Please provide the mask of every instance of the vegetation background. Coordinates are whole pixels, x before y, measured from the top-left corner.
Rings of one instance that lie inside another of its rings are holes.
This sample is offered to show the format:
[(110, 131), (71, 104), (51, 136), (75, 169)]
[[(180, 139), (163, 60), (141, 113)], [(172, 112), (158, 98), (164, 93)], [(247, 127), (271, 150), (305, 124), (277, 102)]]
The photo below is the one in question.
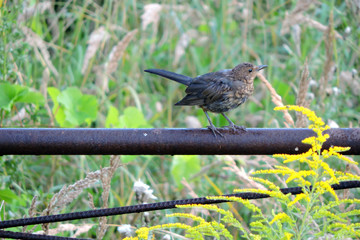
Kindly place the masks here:
[[(193, 107), (172, 107), (183, 95), (184, 86), (143, 72), (147, 68), (161, 68), (191, 76), (232, 67), (242, 62), (269, 65), (263, 74), (280, 96), (284, 104), (300, 104), (311, 108), (332, 127), (360, 127), (360, 81), (358, 72), (360, 67), (360, 2), (356, 0), (334, 1), (255, 0), (239, 1), (213, 1), (205, 0), (185, 1), (165, 0), (156, 2), (135, 0), (72, 0), (68, 1), (0, 0), (0, 70), (0, 127), (157, 127), (199, 127), (208, 125), (201, 109)], [(123, 206), (137, 203), (131, 187), (138, 178), (150, 185), (159, 201), (233, 192), (233, 188), (258, 187), (248, 176), (249, 171), (272, 166), (277, 161), (267, 156), (123, 156), (119, 158), (106, 156), (0, 156), (0, 198), (4, 201), (1, 208), (1, 219), (19, 218), (26, 215), (87, 210), (92, 207)], [(274, 106), (268, 89), (261, 81), (255, 81), (255, 94), (249, 101), (228, 115), (235, 123), (249, 127), (270, 128), (287, 127), (281, 114), (273, 111)], [(55, 223), (50, 226), (65, 236), (76, 234), (85, 237), (100, 236), (101, 225), (106, 238), (119, 239), (120, 234), (115, 227), (125, 223), (138, 227), (145, 223), (143, 216), (111, 216), (105, 220), (89, 219), (85, 221), (76, 221), (63, 232)], [(248, 223), (252, 217), (249, 213), (233, 204), (230, 208), (242, 223)], [(150, 215), (150, 224), (168, 222), (163, 211)], [(226, 120), (212, 113), (212, 119), (216, 126), (226, 125)], [(266, 209), (272, 200), (262, 200), (257, 203)], [(306, 127), (306, 123), (297, 120), (296, 127)], [(32, 230), (41, 230), (41, 225)]]

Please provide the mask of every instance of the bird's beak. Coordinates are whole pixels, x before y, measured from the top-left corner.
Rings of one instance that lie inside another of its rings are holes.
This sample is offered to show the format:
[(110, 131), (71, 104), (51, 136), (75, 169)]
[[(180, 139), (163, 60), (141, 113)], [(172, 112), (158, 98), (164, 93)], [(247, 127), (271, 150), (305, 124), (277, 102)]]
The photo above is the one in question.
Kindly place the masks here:
[(269, 67), (266, 65), (260, 65), (258, 66), (257, 67), (257, 71), (259, 71), (263, 69)]

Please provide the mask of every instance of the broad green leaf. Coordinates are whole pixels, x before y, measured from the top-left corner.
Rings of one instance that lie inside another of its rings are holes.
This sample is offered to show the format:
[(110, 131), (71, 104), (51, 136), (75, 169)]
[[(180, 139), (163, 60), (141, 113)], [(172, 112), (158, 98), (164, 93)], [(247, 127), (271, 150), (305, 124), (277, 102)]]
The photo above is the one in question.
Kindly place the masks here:
[(77, 88), (73, 87), (70, 87), (61, 92), (57, 98), (58, 102), (67, 109), (75, 109), (75, 105), (78, 104), (79, 101), (82, 95), (81, 91)]
[(8, 83), (0, 83), (0, 109), (5, 109), (6, 111), (10, 111), (17, 93), (16, 89), (10, 84)]
[(98, 105), (97, 101), (95, 96), (87, 95), (82, 95), (79, 90), (80, 94), (76, 91), (69, 91), (64, 95), (62, 99), (58, 101), (64, 103), (64, 110), (66, 118), (65, 117), (66, 121), (75, 126), (81, 125), (81, 124), (85, 123), (90, 126), (91, 121), (96, 120)]
[(52, 109), (56, 109), (58, 106), (58, 102), (57, 98), (60, 94), (60, 92), (57, 88), (53, 87), (48, 87), (47, 90), (54, 104), (54, 108)]
[(31, 103), (37, 105), (43, 106), (45, 104), (45, 100), (42, 94), (37, 92), (32, 92), (30, 91), (25, 94), (24, 94), (18, 98), (17, 102), (27, 103)]
[(14, 200), (18, 199), (18, 196), (9, 189), (3, 189), (5, 190), (0, 190), (0, 200), (2, 200), (8, 203), (11, 203), (13, 199)]
[(119, 112), (116, 107), (110, 106), (109, 109), (108, 113), (106, 118), (105, 125), (106, 128), (117, 127), (119, 126)]
[(31, 91), (28, 87), (7, 83), (0, 83), (0, 109), (4, 109), (7, 111), (11, 111), (11, 109), (14, 104), (18, 102), (23, 103), (31, 103), (37, 105), (43, 105), (45, 101), (43, 96), (39, 93)]
[(171, 172), (174, 179), (177, 185), (181, 190), (183, 186), (182, 187), (181, 181), (183, 178), (187, 179), (201, 170), (200, 161), (199, 157), (196, 155), (178, 155), (173, 158), (171, 169)]
[(84, 120), (85, 121), (86, 121), (88, 125), (90, 125), (92, 121), (96, 120), (98, 111), (98, 104), (97, 99), (95, 96), (85, 94), (87, 95), (82, 95), (78, 105), (76, 105), (76, 109), (77, 111)]
[(125, 126), (128, 128), (151, 127), (150, 126), (147, 122), (143, 114), (138, 108), (134, 107), (127, 107), (124, 111), (124, 118)]
[(64, 107), (58, 107), (57, 109), (53, 108), (53, 112), (55, 117), (55, 120), (58, 122), (61, 127), (72, 127), (74, 126), (67, 122), (66, 121), (66, 117)]
[(48, 87), (47, 90), (54, 104), (52, 111), (55, 117), (55, 119), (59, 124), (61, 127), (65, 127), (66, 123), (65, 122), (65, 117), (64, 108), (59, 106), (59, 103), (57, 99), (61, 92), (57, 88), (53, 87)]
[(56, 120), (60, 125), (62, 127), (73, 127), (78, 126), (84, 123), (89, 126), (92, 121), (96, 120), (98, 109), (98, 103), (96, 97), (91, 95), (83, 95), (79, 89), (75, 87), (70, 87), (61, 92), (54, 88), (48, 88), (49, 95), (50, 95), (54, 102), (54, 106), (53, 111)]

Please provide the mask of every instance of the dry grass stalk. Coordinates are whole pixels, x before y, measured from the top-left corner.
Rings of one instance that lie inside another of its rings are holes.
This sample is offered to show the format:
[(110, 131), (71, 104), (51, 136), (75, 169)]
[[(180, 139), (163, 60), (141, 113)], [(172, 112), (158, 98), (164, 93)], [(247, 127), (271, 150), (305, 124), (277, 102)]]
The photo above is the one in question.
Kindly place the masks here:
[[(306, 23), (310, 26), (324, 33), (327, 33), (328, 29), (328, 27), (308, 17), (306, 19)], [(334, 38), (335, 37), (339, 39), (343, 39), (343, 38), (338, 32), (333, 29), (332, 30), (332, 34), (334, 34)]]
[(98, 28), (91, 33), (88, 41), (88, 45), (84, 58), (83, 65), (81, 71), (81, 72), (83, 75), (86, 71), (88, 67), (90, 60), (95, 56), (96, 52), (99, 48), (101, 44), (102, 43), (108, 40), (110, 36), (110, 34), (106, 31), (104, 26), (102, 26)]
[(50, 1), (46, 1), (44, 2), (40, 2), (30, 7), (26, 7), (24, 8), (22, 13), (18, 15), (17, 22), (19, 24), (29, 19), (35, 15), (44, 13), (46, 10), (51, 9), (51, 3)]
[[(144, 6), (144, 12), (141, 16), (142, 23), (142, 29), (145, 30), (148, 25), (152, 23), (152, 39), (155, 39), (156, 36), (158, 31), (158, 28), (160, 20), (160, 15), (163, 9), (162, 5), (155, 3), (151, 3), (153, 4), (148, 4)], [(150, 47), (150, 52), (153, 52), (155, 48), (155, 42), (153, 42)], [(165, 37), (166, 35), (169, 32), (165, 31), (164, 32)]]
[[(33, 197), (28, 213), (29, 211), (29, 216), (30, 218), (35, 217), (36, 209), (37, 198), (39, 197), (35, 196)], [(35, 226), (30, 230), (26, 232), (31, 233), (34, 231), (34, 230), (36, 226)], [(23, 232), (25, 232), (27, 227), (28, 226), (23, 226), (22, 231)]]
[(62, 209), (80, 195), (83, 190), (83, 189), (87, 188), (91, 186), (100, 179), (100, 170), (97, 171), (88, 173), (86, 177), (86, 178), (83, 179), (78, 181), (71, 185), (67, 186), (66, 185), (57, 193), (53, 196), (47, 208), (43, 211), (42, 215), (50, 215), (62, 210)]
[[(324, 25), (319, 22), (312, 19), (304, 14), (304, 13), (310, 6), (313, 3), (317, 4), (319, 2), (315, 1), (309, 0), (306, 0), (302, 1), (297, 1), (297, 3), (294, 9), (291, 13), (286, 12), (285, 15), (285, 19), (284, 19), (280, 33), (282, 35), (286, 34), (290, 32), (290, 28), (295, 25), (299, 25), (304, 23), (322, 32), (326, 33), (327, 31), (327, 26)], [(343, 39), (343, 38), (338, 32), (334, 31), (335, 36), (336, 38)]]
[(163, 5), (156, 3), (152, 3), (150, 4), (146, 4), (144, 7), (144, 12), (141, 16), (142, 24), (141, 22), (142, 28), (144, 31), (148, 25), (153, 24), (153, 30), (157, 32), (158, 25), (160, 21), (160, 15), (163, 9), (164, 10), (187, 11), (191, 11), (192, 9), (186, 6), (182, 5), (167, 5), (163, 4)]
[(42, 80), (41, 84), (40, 89), (41, 94), (44, 96), (45, 100), (45, 108), (47, 111), (50, 118), (50, 122), (51, 126), (54, 126), (54, 117), (51, 109), (48, 103), (47, 98), (47, 91), (48, 83), (50, 80), (50, 70), (47, 68), (45, 68), (42, 75)]
[(89, 193), (88, 192), (88, 196), (89, 200), (88, 202), (89, 206), (93, 209), (96, 209), (94, 202), (93, 196)]
[[(52, 35), (51, 43), (56, 43), (60, 35), (59, 24), (59, 20), (61, 17), (63, 21), (64, 20), (65, 25), (62, 29), (62, 31), (66, 31), (69, 27), (75, 25), (73, 24), (77, 18), (73, 17), (71, 17), (67, 14), (70, 6), (74, 4), (74, 0), (70, 0), (68, 1), (64, 1), (64, 4), (61, 4), (61, 10), (57, 9), (56, 13), (53, 6), (50, 10), (50, 14), (51, 16), (47, 18), (47, 20), (50, 24), (51, 25), (47, 28), (51, 31)], [(83, 8), (85, 10), (90, 1), (85, 1)], [(65, 18), (63, 17), (66, 16)]]
[[(115, 172), (120, 165), (121, 164), (119, 156), (115, 155), (112, 155), (110, 159), (110, 167), (100, 169), (100, 175), (103, 189), (102, 196), (102, 200), (103, 204), (102, 208), (108, 208), (108, 199), (111, 186), (111, 180)], [(108, 227), (107, 224), (107, 218), (102, 216), (99, 220), (99, 226), (97, 230), (97, 239), (102, 239), (105, 234)]]
[(148, 25), (152, 23), (153, 25), (153, 30), (157, 29), (160, 19), (160, 14), (163, 8), (162, 5), (156, 3), (152, 3), (144, 6), (144, 12), (141, 16), (142, 24), (142, 29), (145, 30)]
[[(158, 31), (158, 28), (160, 20), (161, 13), (165, 10), (179, 11), (183, 11), (185, 13), (181, 15), (187, 19), (196, 15), (192, 13), (197, 12), (193, 9), (184, 5), (170, 5), (154, 3), (150, 3), (152, 4), (146, 4), (144, 7), (144, 12), (141, 16), (142, 23), (141, 21), (142, 29), (144, 30), (146, 29), (148, 25), (152, 24), (152, 38), (155, 39), (157, 35)], [(156, 43), (159, 45), (165, 44), (168, 40), (168, 35), (170, 34), (167, 27), (165, 29), (162, 35), (162, 39)], [(155, 48), (155, 42), (153, 42), (150, 47), (150, 52), (153, 52)], [(197, 21), (194, 19), (194, 21), (193, 23)]]
[[(305, 62), (303, 71), (301, 75), (301, 79), (300, 80), (298, 93), (296, 101), (296, 105), (301, 106), (308, 107), (310, 103), (306, 100), (308, 88), (309, 88), (309, 82), (310, 82), (308, 66), (307, 59)], [(305, 128), (307, 125), (307, 118), (302, 114), (298, 112), (296, 112), (296, 127), (299, 128)]]
[(108, 76), (106, 76), (104, 68), (106, 67), (103, 65), (97, 65), (93, 67), (94, 72), (96, 77), (95, 82), (96, 87), (101, 90), (101, 91), (105, 96), (105, 93), (109, 91), (109, 85), (108, 87), (109, 80)]
[(239, 178), (241, 183), (244, 184), (245, 188), (254, 188), (264, 190), (267, 188), (263, 186), (263, 185), (255, 181), (250, 177), (251, 173), (247, 172), (243, 167), (239, 168), (236, 163), (233, 157), (226, 155), (225, 158), (225, 163), (229, 166), (227, 167), (223, 167), (224, 170), (227, 171), (233, 172)]
[[(107, 167), (100, 170), (88, 173), (84, 179), (78, 181), (71, 185), (67, 186), (66, 185), (57, 193), (51, 199), (47, 208), (43, 210), (42, 215), (50, 215), (56, 213), (60, 211), (70, 203), (82, 193), (83, 189), (90, 187), (100, 179), (102, 180), (103, 186), (104, 191), (102, 195), (104, 206), (107, 207), (107, 199), (109, 194), (111, 177), (112, 177), (116, 169), (120, 166), (120, 162), (119, 157), (113, 156), (110, 160), (110, 167)], [(42, 227), (44, 231), (47, 235), (49, 231), (48, 224), (43, 224)]]
[(114, 72), (117, 68), (119, 59), (120, 59), (124, 52), (126, 48), (130, 42), (137, 32), (139, 30), (135, 29), (132, 31), (127, 33), (123, 39), (115, 46), (113, 48), (109, 55), (109, 59), (106, 65), (105, 69), (107, 74), (110, 74)]
[(328, 85), (328, 82), (331, 76), (331, 70), (334, 64), (333, 61), (333, 44), (335, 40), (333, 26), (333, 12), (330, 13), (329, 21), (329, 25), (327, 28), (326, 34), (324, 39), (325, 43), (326, 53), (326, 59), (325, 63), (322, 77), (320, 79), (319, 90), (320, 102), (323, 102), (324, 99), (326, 94), (326, 89)]
[(9, 50), (8, 54), (11, 60), (14, 65), (13, 71), (15, 72), (18, 77), (19, 81), (20, 81), (21, 85), (25, 85), (24, 84), (23, 74), (20, 72), (15, 60), (12, 53)]
[(296, 2), (296, 5), (293, 11), (295, 13), (299, 12), (303, 12), (307, 10), (308, 10), (312, 3), (313, 3), (317, 4), (318, 2), (317, 1), (309, 0), (301, 0)]
[(301, 56), (301, 29), (299, 25), (297, 24), (296, 24), (292, 26), (292, 33), (294, 41), (296, 47), (296, 51), (298, 56)]
[(47, 66), (56, 77), (59, 77), (59, 74), (56, 69), (52, 63), (50, 59), (50, 55), (47, 49), (46, 42), (42, 40), (39, 36), (30, 29), (26, 27), (22, 26), (21, 29), (26, 37), (26, 42), (34, 48), (35, 53), (38, 48), (40, 50), (41, 56), (38, 56), (41, 62), (45, 62), (45, 66)]
[(195, 29), (191, 29), (186, 32), (182, 34), (176, 46), (175, 51), (175, 56), (174, 60), (173, 65), (175, 68), (177, 66), (181, 57), (185, 54), (185, 50), (189, 44), (192, 39), (197, 38), (198, 34), (198, 33)]
[(290, 27), (297, 24), (301, 24), (301, 23), (305, 22), (305, 17), (302, 13), (306, 11), (314, 1), (310, 0), (306, 0), (302, 1), (297, 1), (296, 5), (292, 12), (290, 13), (286, 12), (285, 14), (285, 18), (282, 25), (281, 32), (280, 32), (282, 35), (287, 33), (290, 32)]
[[(258, 73), (257, 76), (265, 85), (269, 90), (270, 92), (273, 103), (277, 106), (284, 106), (281, 96), (277, 94), (275, 89), (272, 86), (261, 73)], [(287, 127), (294, 126), (294, 121), (291, 116), (287, 110), (283, 110), (285, 122), (284, 123)]]

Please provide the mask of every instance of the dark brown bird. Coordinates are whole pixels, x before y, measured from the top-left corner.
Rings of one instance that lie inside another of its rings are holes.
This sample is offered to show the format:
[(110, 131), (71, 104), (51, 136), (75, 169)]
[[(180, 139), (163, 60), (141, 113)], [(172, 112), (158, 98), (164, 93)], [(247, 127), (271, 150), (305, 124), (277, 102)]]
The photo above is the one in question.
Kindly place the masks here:
[(197, 105), (202, 108), (210, 124), (208, 127), (216, 137), (216, 134), (223, 136), (213, 124), (207, 112), (221, 113), (229, 123), (229, 128), (235, 130), (240, 129), (246, 131), (244, 127), (235, 125), (224, 113), (239, 106), (247, 100), (253, 93), (254, 89), (253, 82), (256, 76), (257, 72), (267, 67), (267, 65), (256, 66), (250, 63), (242, 63), (231, 69), (227, 69), (209, 73), (193, 78), (164, 70), (158, 69), (148, 69), (144, 71), (170, 79), (188, 86), (185, 91), (187, 94), (184, 98), (174, 105)]

